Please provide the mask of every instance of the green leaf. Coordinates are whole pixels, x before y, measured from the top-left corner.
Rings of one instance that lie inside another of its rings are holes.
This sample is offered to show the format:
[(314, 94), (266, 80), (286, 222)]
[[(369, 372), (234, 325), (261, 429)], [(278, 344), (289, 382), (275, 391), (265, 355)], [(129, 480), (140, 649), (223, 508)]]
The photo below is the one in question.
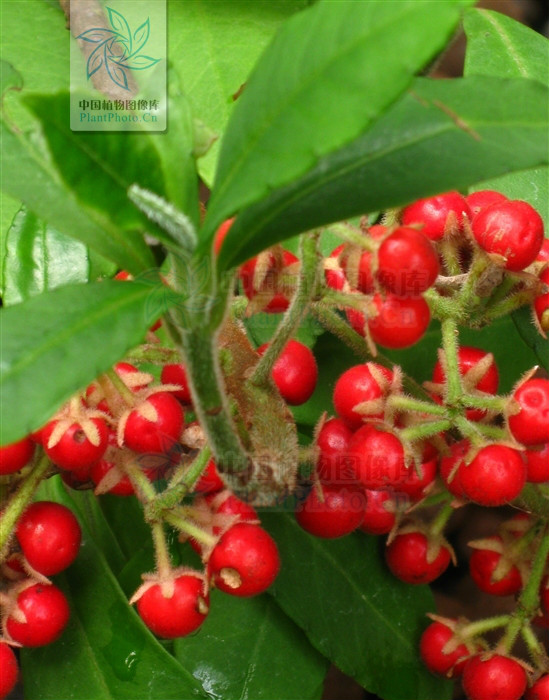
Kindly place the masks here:
[(212, 694), (225, 700), (235, 700), (239, 698), (252, 698), (256, 700), (278, 700), (282, 698), (299, 698), (303, 700), (321, 697), (324, 677), (327, 670), (327, 662), (310, 644), (302, 631), (290, 620), (267, 594), (243, 600), (214, 590), (211, 595), (209, 615), (197, 635), (175, 640), (175, 655)]
[[(466, 14), (464, 24), (467, 37), (467, 46), (464, 71), (466, 75), (488, 75), (506, 77), (521, 77), (539, 81), (547, 85), (548, 81), (547, 65), (549, 64), (549, 42), (547, 38), (509, 17), (493, 11), (473, 9)], [(524, 172), (518, 172), (481, 182), (471, 190), (492, 189), (502, 192), (511, 199), (520, 199), (528, 202), (541, 214), (547, 231), (549, 227), (549, 167), (544, 167)]]
[(17, 214), (8, 232), (6, 244), (6, 255), (4, 259), (4, 286), (3, 305), (8, 306), (22, 302), (38, 294), (64, 285), (87, 282), (89, 278), (89, 261), (87, 248), (80, 242), (59, 232), (38, 219), (23, 207)]
[(312, 644), (344, 672), (354, 678), (369, 691), (387, 700), (443, 700), (452, 697), (452, 684), (431, 675), (423, 666), (418, 653), (419, 638), (426, 625), (426, 613), (434, 610), (434, 600), (428, 587), (407, 585), (397, 581), (383, 564), (379, 550), (379, 538), (355, 534), (334, 540), (323, 540), (312, 536), (302, 530), (293, 515), (278, 513), (262, 513), (262, 522), (278, 543), (282, 560), (281, 572), (270, 590), (281, 607), (305, 632)]
[[(524, 371), (531, 368), (533, 364), (538, 364), (549, 373), (549, 345), (548, 340), (543, 338), (532, 321), (532, 310), (526, 307), (522, 307), (511, 315), (514, 325), (525, 345), (531, 349), (533, 357), (528, 366), (524, 368)], [(506, 366), (512, 366), (516, 381), (521, 373), (513, 356), (513, 363)]]
[[(66, 593), (71, 609), (71, 618), (65, 631), (56, 643), (38, 649), (25, 649), (22, 654), (22, 663), (25, 682), (25, 696), (37, 700), (66, 700), (77, 697), (84, 697), (90, 700), (172, 700), (176, 698), (204, 698), (211, 697), (184, 667), (173, 658), (145, 627), (134, 610), (130, 607), (103, 554), (104, 537), (98, 535), (98, 523), (102, 532), (109, 532), (91, 493), (75, 492), (67, 493), (60, 479), (56, 478), (48, 480), (41, 492), (42, 497), (62, 503), (78, 513), (83, 531), (83, 540), (78, 558), (67, 570), (53, 581)], [(87, 518), (81, 515), (92, 509), (95, 526), (90, 529)]]
[(33, 297), (22, 303), (2, 310), (3, 351), (0, 364), (2, 393), (0, 406), (1, 430), (0, 444), (10, 443), (41, 427), (68, 398), (122, 357), (126, 351), (140, 343), (147, 329), (169, 305), (177, 300), (168, 298), (166, 287), (154, 279), (130, 282), (107, 281), (85, 285), (70, 285)]
[(342, 149), (325, 157), (306, 175), (241, 213), (230, 229), (219, 256), (219, 266), (223, 269), (244, 261), (260, 250), (302, 231), (360, 214), (404, 204), (416, 198), (451, 189), (461, 189), (492, 175), (534, 167), (548, 161), (546, 120), (549, 93), (545, 87), (534, 81), (475, 76), (471, 78), (442, 81), (417, 79), (410, 92), (393, 105), (366, 133)]
[(23, 79), (16, 69), (9, 63), (1, 59), (0, 64), (0, 95), (3, 103), (4, 93), (9, 90), (21, 90), (23, 83)]
[(224, 136), (216, 177), (205, 225), (205, 237), (211, 236), (216, 227), (225, 219), (314, 168), (326, 156), (359, 136), (409, 85), (415, 73), (425, 66), (444, 46), (459, 20), (459, 2), (432, 3), (415, 0), (395, 3), (382, 3), (366, 0), (359, 3), (320, 2), (291, 18), (277, 35), (258, 63), (235, 107), (230, 124)]
[[(168, 2), (168, 41), (170, 48), (170, 60), (181, 77), (195, 115), (218, 135), (222, 134), (235, 104), (235, 96), (243, 86), (256, 60), (278, 26), (289, 16), (307, 5), (306, 0), (270, 0), (266, 2), (250, 2), (246, 0), (185, 0), (185, 2)], [(205, 157), (201, 158), (198, 163), (199, 172), (205, 183), (211, 187), (219, 151), (218, 140)], [(170, 111), (170, 131), (174, 124)]]

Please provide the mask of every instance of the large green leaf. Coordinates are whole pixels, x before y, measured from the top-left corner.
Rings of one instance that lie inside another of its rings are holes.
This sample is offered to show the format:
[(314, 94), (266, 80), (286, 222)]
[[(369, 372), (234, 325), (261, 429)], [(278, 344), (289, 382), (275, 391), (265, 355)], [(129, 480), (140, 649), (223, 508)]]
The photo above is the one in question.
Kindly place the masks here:
[[(306, 0), (270, 0), (266, 2), (251, 2), (247, 0), (185, 0), (185, 2), (169, 2), (168, 7), (168, 39), (170, 50), (170, 60), (180, 75), (196, 116), (219, 136), (223, 132), (233, 108), (236, 96), (246, 80), (260, 53), (282, 21), (295, 12), (307, 6)], [(204, 158), (199, 159), (198, 166), (202, 179), (211, 186), (219, 151), (218, 140)], [(174, 123), (170, 113), (170, 130)]]
[(549, 91), (537, 81), (476, 77), (446, 81), (417, 79), (412, 90), (391, 107), (366, 133), (342, 149), (325, 157), (307, 174), (243, 212), (230, 229), (220, 254), (219, 264), (222, 268), (236, 265), (262, 249), (298, 232), (363, 213), (403, 204), (416, 198), (455, 188), (460, 189), (491, 175), (533, 167), (548, 161), (546, 120), (549, 101)]
[(68, 285), (40, 295), (1, 311), (2, 336), (3, 344), (0, 366), (1, 392), (1, 431), (0, 444), (11, 443), (44, 424), (64, 401), (123, 356), (125, 352), (142, 341), (147, 328), (165, 310), (170, 301), (165, 292), (166, 288), (158, 281), (152, 279), (143, 283), (110, 281), (82, 285)]
[(256, 700), (278, 700), (282, 698), (297, 698), (304, 700), (321, 697), (323, 682), (328, 663), (310, 644), (303, 632), (294, 624), (267, 594), (247, 599), (237, 598), (214, 590), (211, 595), (209, 615), (197, 635), (179, 639), (175, 641), (175, 655), (212, 694), (224, 700), (234, 700), (245, 698)]
[(63, 285), (87, 282), (89, 278), (90, 265), (86, 246), (75, 239), (60, 233), (40, 220), (23, 207), (17, 214), (8, 232), (4, 262), (4, 284), (3, 305), (8, 306), (19, 303), (33, 296)]
[[(539, 81), (546, 85), (549, 81), (547, 67), (549, 63), (549, 42), (547, 38), (518, 22), (502, 14), (488, 10), (473, 9), (466, 14), (464, 24), (467, 37), (467, 46), (464, 71), (466, 75), (488, 75), (504, 77), (521, 77)], [(544, 220), (546, 229), (549, 229), (549, 167), (544, 167), (524, 172), (514, 173), (492, 180), (482, 182), (472, 189), (494, 189), (502, 192), (512, 199), (519, 199), (527, 201), (538, 210)], [(547, 153), (547, 138), (542, 149)]]
[(287, 21), (258, 63), (236, 105), (224, 138), (205, 227), (206, 240), (224, 219), (265, 197), (272, 190), (283, 186), (312, 169), (321, 159), (357, 137), (407, 88), (416, 72), (426, 65), (444, 46), (458, 21), (461, 2), (432, 3), (420, 0), (386, 3), (367, 0), (360, 2), (329, 2), (321, 1)]
[(281, 553), (282, 569), (271, 590), (276, 600), (284, 610), (305, 632), (313, 645), (336, 664), (343, 672), (353, 677), (368, 690), (387, 700), (443, 700), (451, 697), (452, 684), (431, 675), (422, 665), (417, 648), (420, 635), (426, 624), (426, 613), (434, 610), (434, 601), (428, 587), (410, 586), (397, 581), (383, 564), (379, 551), (380, 539), (357, 534), (334, 540), (323, 540), (312, 536), (301, 529), (293, 515), (278, 512), (262, 514), (262, 522), (277, 542)]
[(164, 649), (142, 623), (119, 586), (104, 555), (112, 536), (91, 493), (75, 492), (68, 494), (57, 476), (42, 486), (40, 497), (64, 503), (78, 514), (83, 530), (83, 540), (78, 558), (64, 573), (55, 578), (55, 584), (60, 586), (67, 596), (71, 609), (69, 625), (56, 643), (40, 648), (23, 650), (22, 659), (26, 697), (36, 700), (68, 700), (75, 697), (93, 700), (170, 700), (174, 698), (204, 698), (211, 697), (184, 667)]

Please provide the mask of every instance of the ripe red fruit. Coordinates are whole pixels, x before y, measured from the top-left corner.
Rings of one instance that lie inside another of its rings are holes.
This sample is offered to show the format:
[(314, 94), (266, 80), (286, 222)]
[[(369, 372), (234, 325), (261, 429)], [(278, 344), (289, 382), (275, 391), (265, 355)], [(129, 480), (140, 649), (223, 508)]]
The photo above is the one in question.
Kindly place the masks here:
[(184, 426), (184, 415), (180, 403), (169, 392), (157, 392), (148, 397), (141, 405), (131, 411), (127, 418), (124, 430), (124, 442), (127, 447), (139, 453), (167, 453), (178, 442)]
[(16, 472), (30, 462), (34, 454), (35, 444), (30, 437), (26, 437), (18, 441), (0, 447), (0, 475), (7, 475)]
[[(469, 562), (469, 566), (472, 579), (481, 590), (490, 594), (499, 596), (512, 595), (520, 591), (522, 587), (522, 580), (519, 569), (515, 565), (511, 564), (503, 576), (494, 577), (496, 569), (502, 560), (503, 556), (500, 552), (489, 549), (481, 548), (475, 548), (472, 554)], [(503, 541), (500, 536), (495, 536), (489, 539), (497, 545), (503, 546)]]
[[(241, 522), (257, 521), (259, 519), (257, 512), (254, 507), (239, 498), (228, 489), (224, 489), (222, 492), (209, 494), (205, 498), (206, 502), (215, 514), (229, 516), (239, 516)], [(223, 529), (219, 526), (213, 526), (213, 533), (216, 534)]]
[(212, 551), (207, 564), (208, 577), (217, 588), (232, 595), (244, 597), (258, 594), (266, 590), (274, 581), (280, 568), (280, 560), (277, 547), (274, 541), (266, 531), (256, 524), (244, 523), (237, 523), (224, 533)]
[(215, 493), (224, 489), (225, 485), (218, 473), (215, 463), (212, 457), (208, 462), (204, 471), (196, 483), (194, 487), (195, 492), (207, 494), (210, 493)]
[(465, 197), (465, 200), (469, 206), (473, 217), (482, 210), (491, 205), (496, 203), (500, 203), (508, 201), (507, 197), (501, 193), (493, 190), (480, 190), (470, 194)]
[(7, 697), (16, 685), (19, 671), (16, 656), (12, 649), (7, 643), (0, 641), (0, 700), (2, 700)]
[(109, 431), (105, 422), (102, 418), (94, 417), (87, 422), (94, 424), (96, 430), (95, 443), (88, 437), (80, 424), (76, 422), (69, 426), (57, 443), (51, 444), (52, 435), (57, 425), (57, 420), (50, 421), (42, 430), (42, 443), (46, 453), (59, 468), (84, 474), (90, 467), (102, 457), (108, 445)]
[[(288, 308), (290, 291), (279, 276), (284, 273), (284, 269), (300, 261), (297, 257), (288, 251), (282, 250), (279, 260), (271, 250), (253, 258), (242, 265), (239, 270), (239, 274), (245, 294), (251, 300), (258, 296), (263, 297), (267, 303), (262, 307), (262, 311), (273, 313), (284, 312)], [(256, 272), (259, 259), (261, 269)]]
[(397, 349), (408, 347), (419, 341), (426, 331), (430, 322), (430, 311), (427, 303), (423, 297), (411, 297), (403, 298), (390, 294), (383, 296), (375, 294), (372, 301), (377, 311), (377, 316), (368, 320), (368, 325), (372, 339), (378, 344), (388, 348)]
[[(337, 380), (334, 388), (333, 401), (336, 412), (351, 429), (356, 429), (363, 425), (364, 419), (383, 418), (383, 407), (384, 401), (389, 391), (393, 375), (390, 370), (379, 364), (372, 362), (354, 366), (345, 371)], [(365, 402), (375, 401), (379, 399), (380, 407), (376, 410), (374, 406), (371, 411), (366, 410), (359, 412), (354, 410)]]
[(429, 541), (425, 534), (419, 531), (400, 533), (385, 549), (385, 559), (390, 570), (399, 579), (407, 583), (416, 585), (430, 583), (441, 575), (449, 565), (451, 558), (450, 550), (444, 545)]
[[(499, 382), (499, 375), (497, 366), (492, 355), (481, 349), (469, 346), (460, 346), (458, 352), (458, 370), (463, 379), (464, 387), (469, 391), (477, 391), (492, 395), (496, 394)], [(444, 384), (446, 380), (445, 371), (439, 359), (433, 368), (432, 382), (439, 384)], [(486, 410), (470, 408), (466, 410), (466, 417), (470, 420), (477, 421), (482, 419), (486, 414)], [(482, 376), (477, 376), (479, 362), (486, 361), (489, 355), (492, 359)], [(437, 402), (442, 402), (438, 396), (433, 396)]]
[(18, 621), (11, 612), (6, 620), (6, 629), (12, 639), (26, 647), (36, 647), (50, 644), (60, 636), (66, 625), (70, 616), (69, 606), (63, 593), (56, 586), (41, 583), (37, 583), (26, 587), (18, 594), (16, 602), (17, 606), (26, 618), (25, 622)]
[(397, 504), (394, 493), (387, 490), (374, 490), (366, 489), (364, 493), (366, 498), (366, 507), (360, 529), (367, 534), (380, 535), (389, 533), (395, 525)]
[(447, 490), (457, 498), (465, 498), (465, 493), (461, 485), (459, 474), (459, 465), (463, 460), (469, 451), (471, 446), (468, 440), (462, 440), (450, 446), (450, 454), (443, 457), (440, 463), (439, 472), (442, 480)]
[(179, 390), (171, 391), (172, 394), (183, 403), (190, 405), (192, 401), (190, 390), (188, 383), (186, 371), (184, 365), (179, 363), (174, 364), (167, 364), (163, 366), (161, 374), (161, 382), (164, 384), (172, 384), (181, 386)]
[(402, 444), (396, 436), (371, 425), (365, 425), (356, 432), (350, 442), (348, 452), (350, 466), (355, 474), (358, 481), (367, 489), (386, 489), (391, 488), (397, 491), (408, 476), (408, 470), (405, 464), (404, 449)]
[(459, 481), (465, 495), (469, 499), (480, 505), (489, 506), (501, 506), (511, 501), (519, 495), (526, 481), (526, 466), (518, 451), (503, 445), (493, 444), (480, 449), (474, 458), (469, 464), (461, 463), (458, 469)]
[[(426, 628), (422, 635), (420, 642), (420, 655), (427, 668), (433, 673), (443, 675), (449, 678), (456, 678), (462, 674), (467, 658), (471, 655), (464, 643), (455, 646), (451, 643), (454, 639), (454, 633), (451, 628), (441, 622), (435, 621)], [(449, 646), (452, 651), (447, 651)]]
[(296, 519), (300, 526), (309, 533), (322, 538), (337, 538), (348, 534), (358, 528), (363, 520), (366, 502), (363, 491), (359, 488), (349, 484), (344, 486), (322, 485), (320, 494), (317, 488), (313, 487), (304, 501), (297, 506), (296, 513)]
[(549, 379), (534, 378), (523, 382), (514, 392), (512, 397), (518, 406), (518, 412), (508, 417), (509, 429), (516, 440), (526, 446), (542, 445), (549, 442)]
[(319, 451), (316, 467), (316, 474), (323, 483), (345, 484), (353, 480), (353, 476), (347, 465), (347, 449), (353, 434), (351, 430), (341, 418), (332, 418), (325, 422), (318, 434), (317, 441), (317, 447)]
[[(315, 358), (311, 350), (303, 344), (295, 340), (290, 340), (286, 345), (272, 367), (272, 378), (283, 399), (290, 405), (300, 405), (306, 402), (314, 392), (318, 376), (318, 371)], [(264, 344), (257, 349), (258, 354), (263, 355), (269, 344)]]
[(526, 693), (525, 700), (547, 700), (549, 697), (549, 674), (546, 674), (538, 679)]
[(421, 463), (418, 468), (413, 464), (407, 468), (407, 473), (404, 480), (398, 485), (398, 491), (407, 495), (412, 502), (421, 500), (425, 495), (430, 486), (434, 483), (437, 472), (437, 458), (432, 458)]
[(524, 452), (523, 455), (526, 463), (527, 475), (527, 481), (533, 483), (540, 483), (549, 482), (549, 443), (546, 444), (537, 449), (533, 448)]
[(164, 597), (161, 584), (155, 584), (148, 588), (137, 601), (137, 612), (145, 624), (155, 635), (167, 639), (172, 639), (188, 635), (199, 627), (207, 616), (209, 609), (209, 597), (204, 591), (204, 582), (202, 576), (186, 573), (174, 579), (173, 584), (174, 588), (172, 597)]
[(401, 227), (393, 231), (381, 244), (377, 254), (378, 264), (376, 277), (385, 290), (403, 297), (418, 296), (433, 285), (439, 273), (439, 261), (438, 256), (430, 240), (422, 233), (414, 229)]
[[(539, 323), (544, 332), (549, 332), (549, 292), (546, 292), (537, 296), (534, 301), (534, 309)], [(540, 281), (549, 287), (549, 266), (540, 273)]]
[[(103, 489), (104, 484), (102, 484), (101, 492), (123, 497), (131, 496), (135, 494), (134, 488), (128, 476), (116, 468), (116, 464), (105, 459), (101, 459), (100, 461), (93, 465), (90, 470), (90, 477), (92, 481), (97, 487), (113, 469), (117, 470), (118, 477), (111, 475), (112, 481), (112, 485)], [(142, 469), (145, 475), (151, 482), (160, 478), (162, 468), (156, 467), (147, 467)]]
[(469, 658), (464, 668), (462, 680), (463, 688), (469, 700), (519, 700), (527, 688), (527, 675), (523, 667), (515, 660), (499, 654), (493, 654), (487, 658), (482, 653)]
[(472, 232), (479, 245), (489, 253), (497, 253), (505, 258), (504, 268), (513, 271), (519, 271), (531, 264), (536, 258), (541, 248), (544, 237), (543, 221), (537, 211), (526, 202), (518, 200), (510, 200), (498, 203), (494, 203), (478, 213), (472, 221)]
[(449, 223), (453, 220), (458, 226), (462, 226), (464, 219), (471, 218), (471, 211), (464, 197), (455, 190), (424, 199), (420, 199), (405, 207), (401, 214), (401, 223), (407, 226), (416, 225), (422, 233), (430, 239), (435, 241), (442, 238)]
[[(340, 260), (340, 256), (344, 248), (343, 244), (336, 247), (328, 257), (326, 260), (324, 273), (327, 286), (338, 291), (343, 290), (346, 282), (346, 277), (343, 264), (343, 261)], [(339, 261), (338, 266), (336, 263)]]
[(49, 501), (40, 501), (32, 504), (24, 511), (16, 526), (16, 536), (21, 546), (24, 555), (27, 561), (33, 569), (46, 576), (52, 576), (67, 568), (75, 559), (79, 550), (81, 539), (81, 529), (77, 519), (70, 509), (61, 504)]

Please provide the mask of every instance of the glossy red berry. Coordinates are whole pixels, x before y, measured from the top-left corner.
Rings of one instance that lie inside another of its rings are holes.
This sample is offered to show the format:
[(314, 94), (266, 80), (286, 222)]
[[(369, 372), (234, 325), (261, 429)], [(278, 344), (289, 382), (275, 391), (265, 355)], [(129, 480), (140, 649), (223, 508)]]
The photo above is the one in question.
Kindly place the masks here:
[(161, 382), (164, 384), (171, 384), (181, 387), (177, 390), (169, 392), (183, 403), (189, 405), (192, 403), (190, 388), (188, 384), (186, 371), (184, 365), (179, 363), (167, 364), (163, 366), (161, 374)]
[(16, 685), (19, 673), (17, 659), (12, 649), (7, 643), (0, 641), (0, 700), (4, 700), (11, 692)]
[(390, 570), (399, 579), (407, 583), (416, 585), (430, 583), (441, 575), (449, 565), (451, 558), (450, 552), (445, 545), (434, 542), (430, 542), (425, 534), (419, 531), (399, 533), (385, 549), (385, 559)]
[(433, 285), (439, 273), (439, 259), (432, 242), (422, 233), (415, 229), (404, 227), (399, 227), (390, 234), (381, 244), (377, 254), (378, 265), (376, 275), (379, 282), (387, 292), (391, 292), (401, 297), (418, 296)]
[(410, 297), (402, 298), (392, 294), (387, 294), (383, 296), (376, 294), (373, 298), (373, 303), (376, 309), (376, 315), (367, 322), (371, 336), (375, 343), (387, 348), (396, 349), (408, 347), (419, 341), (425, 333), (429, 325), (431, 317), (429, 307), (423, 297)]
[(495, 253), (505, 258), (504, 267), (512, 271), (519, 271), (531, 264), (536, 258), (541, 248), (544, 237), (544, 230), (543, 221), (537, 211), (526, 202), (518, 200), (507, 201), (493, 204), (480, 211), (474, 218), (472, 222), (473, 235), (480, 246), (489, 253)]
[(224, 489), (225, 489), (225, 485), (218, 473), (214, 459), (210, 459), (207, 464), (205, 469), (196, 483), (194, 489), (195, 492), (207, 494), (211, 493), (215, 493)]
[(208, 575), (213, 585), (224, 592), (237, 596), (243, 597), (256, 595), (266, 590), (274, 581), (280, 568), (280, 560), (278, 550), (274, 541), (266, 531), (256, 524), (242, 522), (236, 524), (223, 534), (213, 549), (209, 558), (207, 566)]
[(500, 506), (510, 502), (519, 495), (526, 481), (526, 466), (518, 451), (503, 445), (493, 444), (480, 449), (468, 465), (463, 461), (458, 468), (460, 486), (468, 499), (480, 505), (489, 506)]
[(53, 434), (58, 422), (57, 420), (50, 421), (42, 430), (42, 442), (46, 453), (58, 467), (69, 471), (84, 472), (102, 457), (108, 445), (109, 430), (104, 420), (98, 417), (87, 420), (88, 424), (93, 424), (92, 430), (96, 435), (87, 434), (81, 425), (76, 422), (69, 426), (58, 441), (53, 443)]
[[(206, 502), (215, 514), (227, 516), (238, 516), (241, 522), (259, 521), (257, 512), (253, 506), (239, 498), (227, 488), (220, 492), (210, 494), (205, 497)], [(223, 529), (219, 526), (213, 526), (213, 533), (216, 534)]]
[(245, 294), (251, 300), (258, 296), (266, 302), (262, 307), (262, 311), (273, 313), (285, 312), (290, 304), (291, 286), (285, 283), (282, 277), (287, 267), (299, 262), (298, 258), (288, 251), (283, 250), (278, 258), (272, 251), (267, 251), (259, 257), (255, 257), (243, 264), (239, 270), (239, 274)]
[(131, 449), (140, 453), (167, 453), (179, 440), (184, 424), (184, 415), (180, 403), (169, 392), (157, 392), (148, 397), (141, 405), (131, 411), (127, 419), (124, 429), (124, 444)]
[(324, 272), (326, 285), (331, 288), (340, 291), (343, 289), (347, 281), (341, 256), (345, 246), (343, 244), (336, 247), (328, 257), (325, 263), (325, 268)]
[(531, 483), (540, 483), (549, 482), (549, 443), (546, 443), (545, 445), (522, 452), (525, 460), (527, 472), (527, 481)]
[(305, 500), (299, 504), (296, 510), (296, 519), (300, 526), (309, 533), (322, 538), (337, 538), (348, 534), (358, 528), (363, 520), (366, 503), (363, 490), (348, 483), (347, 485), (322, 485), (319, 489), (313, 487)]
[[(540, 326), (544, 332), (549, 332), (549, 291), (537, 296), (534, 301), (534, 310)], [(540, 281), (549, 287), (549, 266), (540, 273)]]
[(155, 584), (148, 588), (137, 601), (137, 612), (147, 627), (157, 636), (167, 639), (172, 639), (185, 636), (197, 629), (204, 622), (209, 610), (209, 598), (204, 589), (204, 581), (202, 576), (186, 573), (174, 579), (173, 584), (173, 595), (166, 596), (161, 584)]
[(437, 458), (433, 458), (424, 461), (417, 467), (413, 464), (408, 467), (404, 480), (398, 485), (398, 491), (407, 495), (412, 502), (418, 501), (422, 499), (433, 484), (434, 484), (437, 473)]
[(56, 640), (62, 633), (70, 617), (69, 605), (62, 591), (55, 586), (41, 583), (37, 583), (24, 588), (17, 597), (16, 605), (26, 618), (24, 622), (18, 621), (11, 612), (7, 618), (6, 623), (6, 629), (12, 639), (25, 647), (35, 647), (47, 645)]
[(52, 576), (62, 571), (72, 563), (78, 554), (81, 540), (81, 529), (77, 519), (70, 509), (59, 503), (48, 501), (40, 501), (32, 504), (26, 509), (17, 523), (16, 536), (27, 561), (33, 569), (46, 576)]
[(459, 466), (468, 454), (471, 448), (470, 442), (465, 439), (451, 445), (449, 454), (442, 457), (439, 469), (440, 476), (447, 490), (457, 498), (466, 498), (459, 476)]
[(466, 646), (462, 643), (455, 645), (453, 630), (441, 622), (435, 621), (426, 628), (421, 637), (420, 644), (420, 654), (423, 662), (432, 673), (439, 674), (451, 678), (456, 678), (462, 674), (466, 662), (470, 654)]
[(509, 429), (516, 440), (526, 446), (542, 445), (549, 442), (549, 379), (534, 378), (523, 382), (514, 392), (512, 397), (518, 410), (515, 414), (514, 407), (512, 413), (508, 418)]
[(358, 481), (367, 489), (386, 489), (391, 488), (397, 491), (408, 476), (408, 469), (405, 463), (404, 449), (400, 440), (393, 434), (371, 425), (366, 425), (356, 431), (350, 442), (348, 452), (350, 466), (355, 474)]
[(35, 443), (30, 437), (26, 437), (18, 441), (0, 447), (0, 475), (7, 475), (18, 471), (29, 463), (33, 456), (35, 448)]
[(469, 206), (473, 217), (482, 210), (493, 204), (509, 201), (507, 197), (501, 193), (493, 190), (479, 190), (466, 196), (465, 200)]
[[(345, 371), (337, 380), (334, 388), (333, 401), (336, 412), (351, 429), (356, 429), (363, 425), (365, 419), (383, 418), (384, 402), (388, 394), (393, 376), (392, 371), (381, 365), (373, 362), (363, 364), (354, 366)], [(370, 410), (362, 403), (376, 401), (380, 406), (372, 405)]]
[(471, 657), (465, 665), (462, 678), (463, 688), (469, 700), (519, 700), (527, 688), (527, 678), (526, 671), (516, 660), (497, 654), (489, 655), (479, 654)]
[(356, 289), (364, 294), (369, 294), (373, 292), (375, 286), (373, 270), (374, 256), (372, 252), (365, 250), (356, 257), (352, 255), (343, 257), (342, 262), (346, 277), (353, 289)]
[[(510, 563), (503, 575), (497, 573), (496, 569), (501, 566), (503, 554), (488, 548), (475, 548), (469, 561), (469, 568), (472, 579), (481, 590), (492, 595), (502, 596), (511, 595), (519, 592), (522, 587), (522, 580), (519, 569), (515, 565)], [(503, 547), (503, 540), (498, 535), (488, 539), (498, 546)]]
[(373, 490), (365, 489), (366, 506), (363, 519), (360, 528), (364, 533), (375, 535), (380, 535), (390, 533), (396, 522), (397, 501), (393, 492), (386, 490)]
[(549, 674), (544, 674), (546, 675), (540, 677), (531, 687), (526, 693), (525, 700), (547, 700), (549, 697)]
[(456, 191), (452, 191), (418, 200), (404, 208), (401, 214), (401, 221), (404, 226), (417, 226), (422, 233), (430, 239), (436, 241), (443, 237), (448, 225), (453, 222), (459, 226), (463, 225), (464, 220), (471, 217), (471, 211), (464, 197)]
[[(290, 405), (300, 405), (306, 402), (314, 392), (318, 376), (318, 370), (315, 358), (311, 350), (303, 344), (295, 340), (290, 340), (286, 345), (276, 360), (272, 368), (272, 378), (283, 399)], [(261, 356), (266, 351), (268, 344), (258, 347), (257, 351)]]
[(347, 457), (347, 451), (353, 432), (341, 418), (332, 418), (325, 422), (318, 434), (317, 440), (318, 456), (316, 467), (316, 474), (322, 483), (347, 484), (354, 479), (348, 466)]

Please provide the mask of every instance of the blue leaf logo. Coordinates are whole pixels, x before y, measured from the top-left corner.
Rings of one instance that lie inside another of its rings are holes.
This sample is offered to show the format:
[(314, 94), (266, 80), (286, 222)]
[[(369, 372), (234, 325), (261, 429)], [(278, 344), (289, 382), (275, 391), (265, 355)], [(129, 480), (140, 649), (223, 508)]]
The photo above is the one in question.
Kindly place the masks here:
[(149, 17), (132, 33), (129, 23), (121, 13), (111, 8), (106, 7), (111, 29), (97, 27), (88, 29), (76, 38), (97, 45), (88, 58), (86, 70), (88, 80), (103, 67), (112, 82), (122, 89), (130, 91), (127, 70), (147, 70), (162, 60), (140, 53), (146, 45), (150, 36), (150, 22)]

